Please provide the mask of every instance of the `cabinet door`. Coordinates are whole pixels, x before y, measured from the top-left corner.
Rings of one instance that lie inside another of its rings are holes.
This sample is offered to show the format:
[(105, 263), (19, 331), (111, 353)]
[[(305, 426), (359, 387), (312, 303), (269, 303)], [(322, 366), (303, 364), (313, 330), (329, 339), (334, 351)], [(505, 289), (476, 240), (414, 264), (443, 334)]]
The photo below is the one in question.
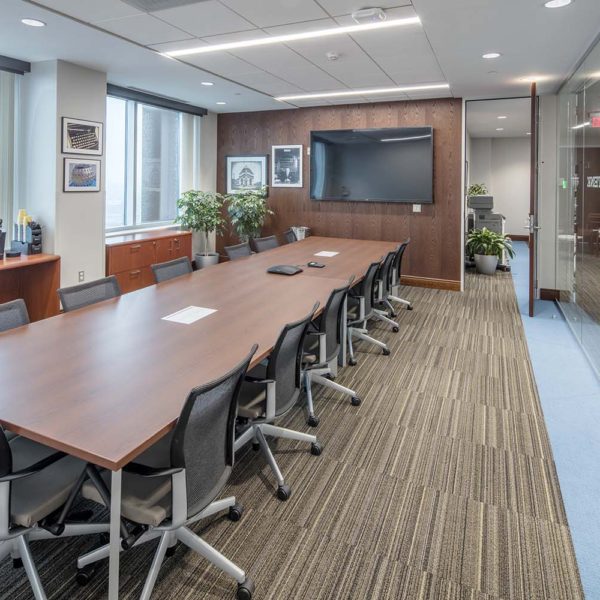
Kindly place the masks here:
[(149, 266), (145, 266), (138, 269), (134, 269), (116, 274), (117, 279), (122, 293), (127, 293), (146, 287), (155, 283), (153, 272)]
[(163, 238), (159, 239), (155, 242), (156, 246), (156, 263), (160, 263), (168, 261), (177, 257), (174, 254), (174, 242), (173, 238)]
[(155, 262), (155, 243), (152, 241), (147, 241), (117, 246), (109, 249), (108, 256), (108, 274), (112, 274), (139, 269), (145, 266), (149, 266)]
[(191, 258), (191, 235), (184, 235), (182, 236), (177, 236), (173, 238), (173, 258), (186, 257)]

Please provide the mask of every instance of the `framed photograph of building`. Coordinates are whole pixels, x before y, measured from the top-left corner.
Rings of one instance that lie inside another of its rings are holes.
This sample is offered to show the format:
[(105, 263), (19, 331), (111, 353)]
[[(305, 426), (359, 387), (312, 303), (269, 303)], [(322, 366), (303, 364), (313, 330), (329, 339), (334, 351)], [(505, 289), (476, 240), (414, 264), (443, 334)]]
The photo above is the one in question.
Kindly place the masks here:
[(272, 147), (272, 162), (271, 185), (274, 187), (303, 187), (302, 167), (303, 149), (303, 145), (277, 145)]
[(103, 124), (99, 122), (88, 121), (66, 117), (62, 117), (62, 153), (69, 154), (102, 155), (103, 151)]
[(226, 156), (226, 164), (227, 194), (258, 190), (268, 185), (267, 178), (267, 155), (259, 155), (251, 156)]
[(100, 191), (100, 178), (101, 160), (91, 160), (68, 158), (64, 158), (64, 181), (63, 190), (66, 192), (93, 192)]

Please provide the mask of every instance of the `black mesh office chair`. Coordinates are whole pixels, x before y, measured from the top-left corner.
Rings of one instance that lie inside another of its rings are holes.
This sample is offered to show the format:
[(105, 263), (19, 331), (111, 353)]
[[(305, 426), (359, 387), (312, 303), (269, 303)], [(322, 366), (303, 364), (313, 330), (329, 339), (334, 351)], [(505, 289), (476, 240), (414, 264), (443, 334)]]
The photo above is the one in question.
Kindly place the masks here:
[(155, 278), (155, 282), (160, 283), (193, 272), (192, 264), (188, 257), (183, 257), (166, 262), (150, 265)]
[[(141, 595), (142, 600), (149, 600), (165, 555), (172, 553), (177, 542), (181, 542), (236, 579), (238, 583), (237, 599), (250, 600), (255, 587), (245, 572), (204, 541), (189, 528), (193, 523), (227, 509), (231, 520), (236, 521), (241, 518), (242, 508), (233, 497), (215, 500), (227, 482), (234, 463), (234, 435), (238, 395), (241, 382), (257, 348), (255, 344), (245, 359), (231, 371), (217, 380), (192, 390), (185, 403), (173, 433), (166, 436), (123, 469), (122, 494), (122, 514), (129, 521), (140, 524), (145, 530), (135, 542), (135, 546), (159, 538), (159, 543)], [(109, 546), (103, 546), (78, 558), (79, 580), (82, 584), (88, 581), (95, 562), (109, 556)], [(106, 506), (105, 500), (99, 495), (94, 485), (87, 483), (83, 486), (83, 496)]]
[(391, 292), (388, 297), (390, 301), (406, 306), (407, 310), (413, 310), (413, 306), (411, 302), (400, 297), (399, 295), (399, 291), (401, 283), (401, 276), (402, 258), (411, 240), (408, 238), (398, 247), (392, 269), (391, 273), (392, 277), (391, 282)]
[(294, 232), (291, 228), (289, 228), (283, 234), (286, 241), (286, 243), (292, 243), (297, 241), (297, 238)]
[(240, 434), (235, 443), (236, 451), (252, 439), (255, 448), (262, 450), (277, 481), (277, 497), (284, 502), (291, 496), (291, 488), (287, 485), (264, 436), (296, 440), (311, 443), (311, 454), (321, 455), (321, 446), (315, 436), (276, 426), (272, 423), (291, 410), (298, 400), (301, 390), (301, 356), (306, 330), (318, 306), (318, 302), (306, 317), (284, 327), (268, 359), (266, 366), (262, 365), (254, 369), (248, 374), (240, 392), (238, 415), (248, 423), (248, 428)]
[(0, 333), (18, 327), (28, 324), (30, 323), (28, 312), (25, 303), (22, 299), (17, 299), (0, 305)]
[(110, 276), (94, 281), (60, 289), (58, 291), (61, 303), (65, 312), (69, 312), (81, 308), (109, 299), (117, 297), (121, 295), (120, 287), (115, 276)]
[(381, 264), (377, 273), (374, 300), (373, 317), (391, 326), (394, 333), (399, 331), (398, 324), (389, 316), (397, 316), (390, 301), (393, 264), (396, 258), (397, 251), (391, 251), (385, 258)]
[(381, 348), (384, 355), (389, 355), (390, 351), (385, 343), (368, 335), (367, 324), (369, 320), (376, 317), (374, 310), (373, 301), (376, 288), (376, 277), (380, 268), (380, 262), (374, 262), (368, 267), (363, 279), (358, 285), (351, 289), (348, 295), (348, 310), (347, 312), (348, 324), (347, 336), (349, 355), (348, 363), (353, 366), (357, 364), (354, 354), (354, 349), (353, 342), (354, 338), (362, 340)]
[(315, 416), (313, 403), (312, 384), (316, 383), (350, 396), (352, 405), (357, 406), (362, 402), (355, 391), (336, 383), (333, 379), (337, 373), (337, 361), (341, 343), (341, 331), (345, 317), (344, 303), (353, 279), (353, 277), (346, 286), (333, 290), (321, 315), (310, 324), (304, 346), (303, 361), (302, 365), (304, 382), (307, 398), (308, 425), (315, 427), (319, 424), (319, 419)]
[(61, 536), (56, 536), (45, 528), (45, 520), (66, 501), (85, 467), (84, 463), (76, 459), (20, 436), (13, 439), (9, 442), (0, 427), (0, 561), (12, 554), (14, 566), (24, 565), (35, 600), (45, 600), (46, 596), (29, 547), (29, 541), (43, 540), (109, 532), (109, 523), (87, 524), (67, 524), (61, 531)]
[(256, 238), (252, 239), (252, 245), (254, 250), (258, 253), (278, 247), (279, 243), (275, 235), (265, 237), (261, 238)]
[(224, 247), (225, 252), (230, 260), (234, 260), (251, 255), (252, 251), (248, 242), (244, 242), (237, 245)]

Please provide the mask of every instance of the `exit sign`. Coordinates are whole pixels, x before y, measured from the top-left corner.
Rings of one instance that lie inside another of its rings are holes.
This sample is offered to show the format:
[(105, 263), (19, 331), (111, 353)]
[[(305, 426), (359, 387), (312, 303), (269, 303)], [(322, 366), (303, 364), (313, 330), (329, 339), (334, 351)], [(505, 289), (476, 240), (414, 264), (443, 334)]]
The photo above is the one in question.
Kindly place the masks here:
[(591, 114), (591, 127), (594, 128), (600, 128), (600, 113), (595, 113)]

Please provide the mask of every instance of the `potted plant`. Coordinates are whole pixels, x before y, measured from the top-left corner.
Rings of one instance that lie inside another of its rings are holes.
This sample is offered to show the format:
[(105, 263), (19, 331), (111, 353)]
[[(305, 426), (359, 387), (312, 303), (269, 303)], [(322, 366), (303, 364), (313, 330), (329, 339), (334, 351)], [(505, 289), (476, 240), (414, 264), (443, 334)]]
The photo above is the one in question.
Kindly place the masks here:
[(510, 258), (514, 258), (514, 251), (512, 247), (510, 238), (489, 230), (485, 227), (482, 229), (474, 229), (469, 232), (467, 236), (467, 250), (469, 254), (474, 256), (477, 272), (488, 275), (493, 275), (496, 270), (498, 262), (504, 251), (508, 254)]
[(222, 212), (223, 202), (223, 196), (219, 193), (188, 190), (177, 201), (179, 212), (175, 222), (195, 232), (199, 232), (203, 235), (202, 244), (203, 252), (195, 254), (196, 267), (203, 268), (218, 263), (219, 257), (218, 253), (209, 251), (209, 236), (212, 232), (221, 233), (225, 222)]
[(226, 197), (227, 203), (227, 210), (233, 227), (237, 233), (241, 242), (245, 242), (254, 237), (259, 237), (261, 229), (267, 217), (275, 213), (268, 206), (266, 201), (267, 189), (265, 186), (259, 190), (250, 190), (229, 195)]
[(486, 185), (482, 183), (476, 183), (470, 185), (467, 192), (468, 197), (475, 196), (483, 195), (487, 195), (488, 191)]

